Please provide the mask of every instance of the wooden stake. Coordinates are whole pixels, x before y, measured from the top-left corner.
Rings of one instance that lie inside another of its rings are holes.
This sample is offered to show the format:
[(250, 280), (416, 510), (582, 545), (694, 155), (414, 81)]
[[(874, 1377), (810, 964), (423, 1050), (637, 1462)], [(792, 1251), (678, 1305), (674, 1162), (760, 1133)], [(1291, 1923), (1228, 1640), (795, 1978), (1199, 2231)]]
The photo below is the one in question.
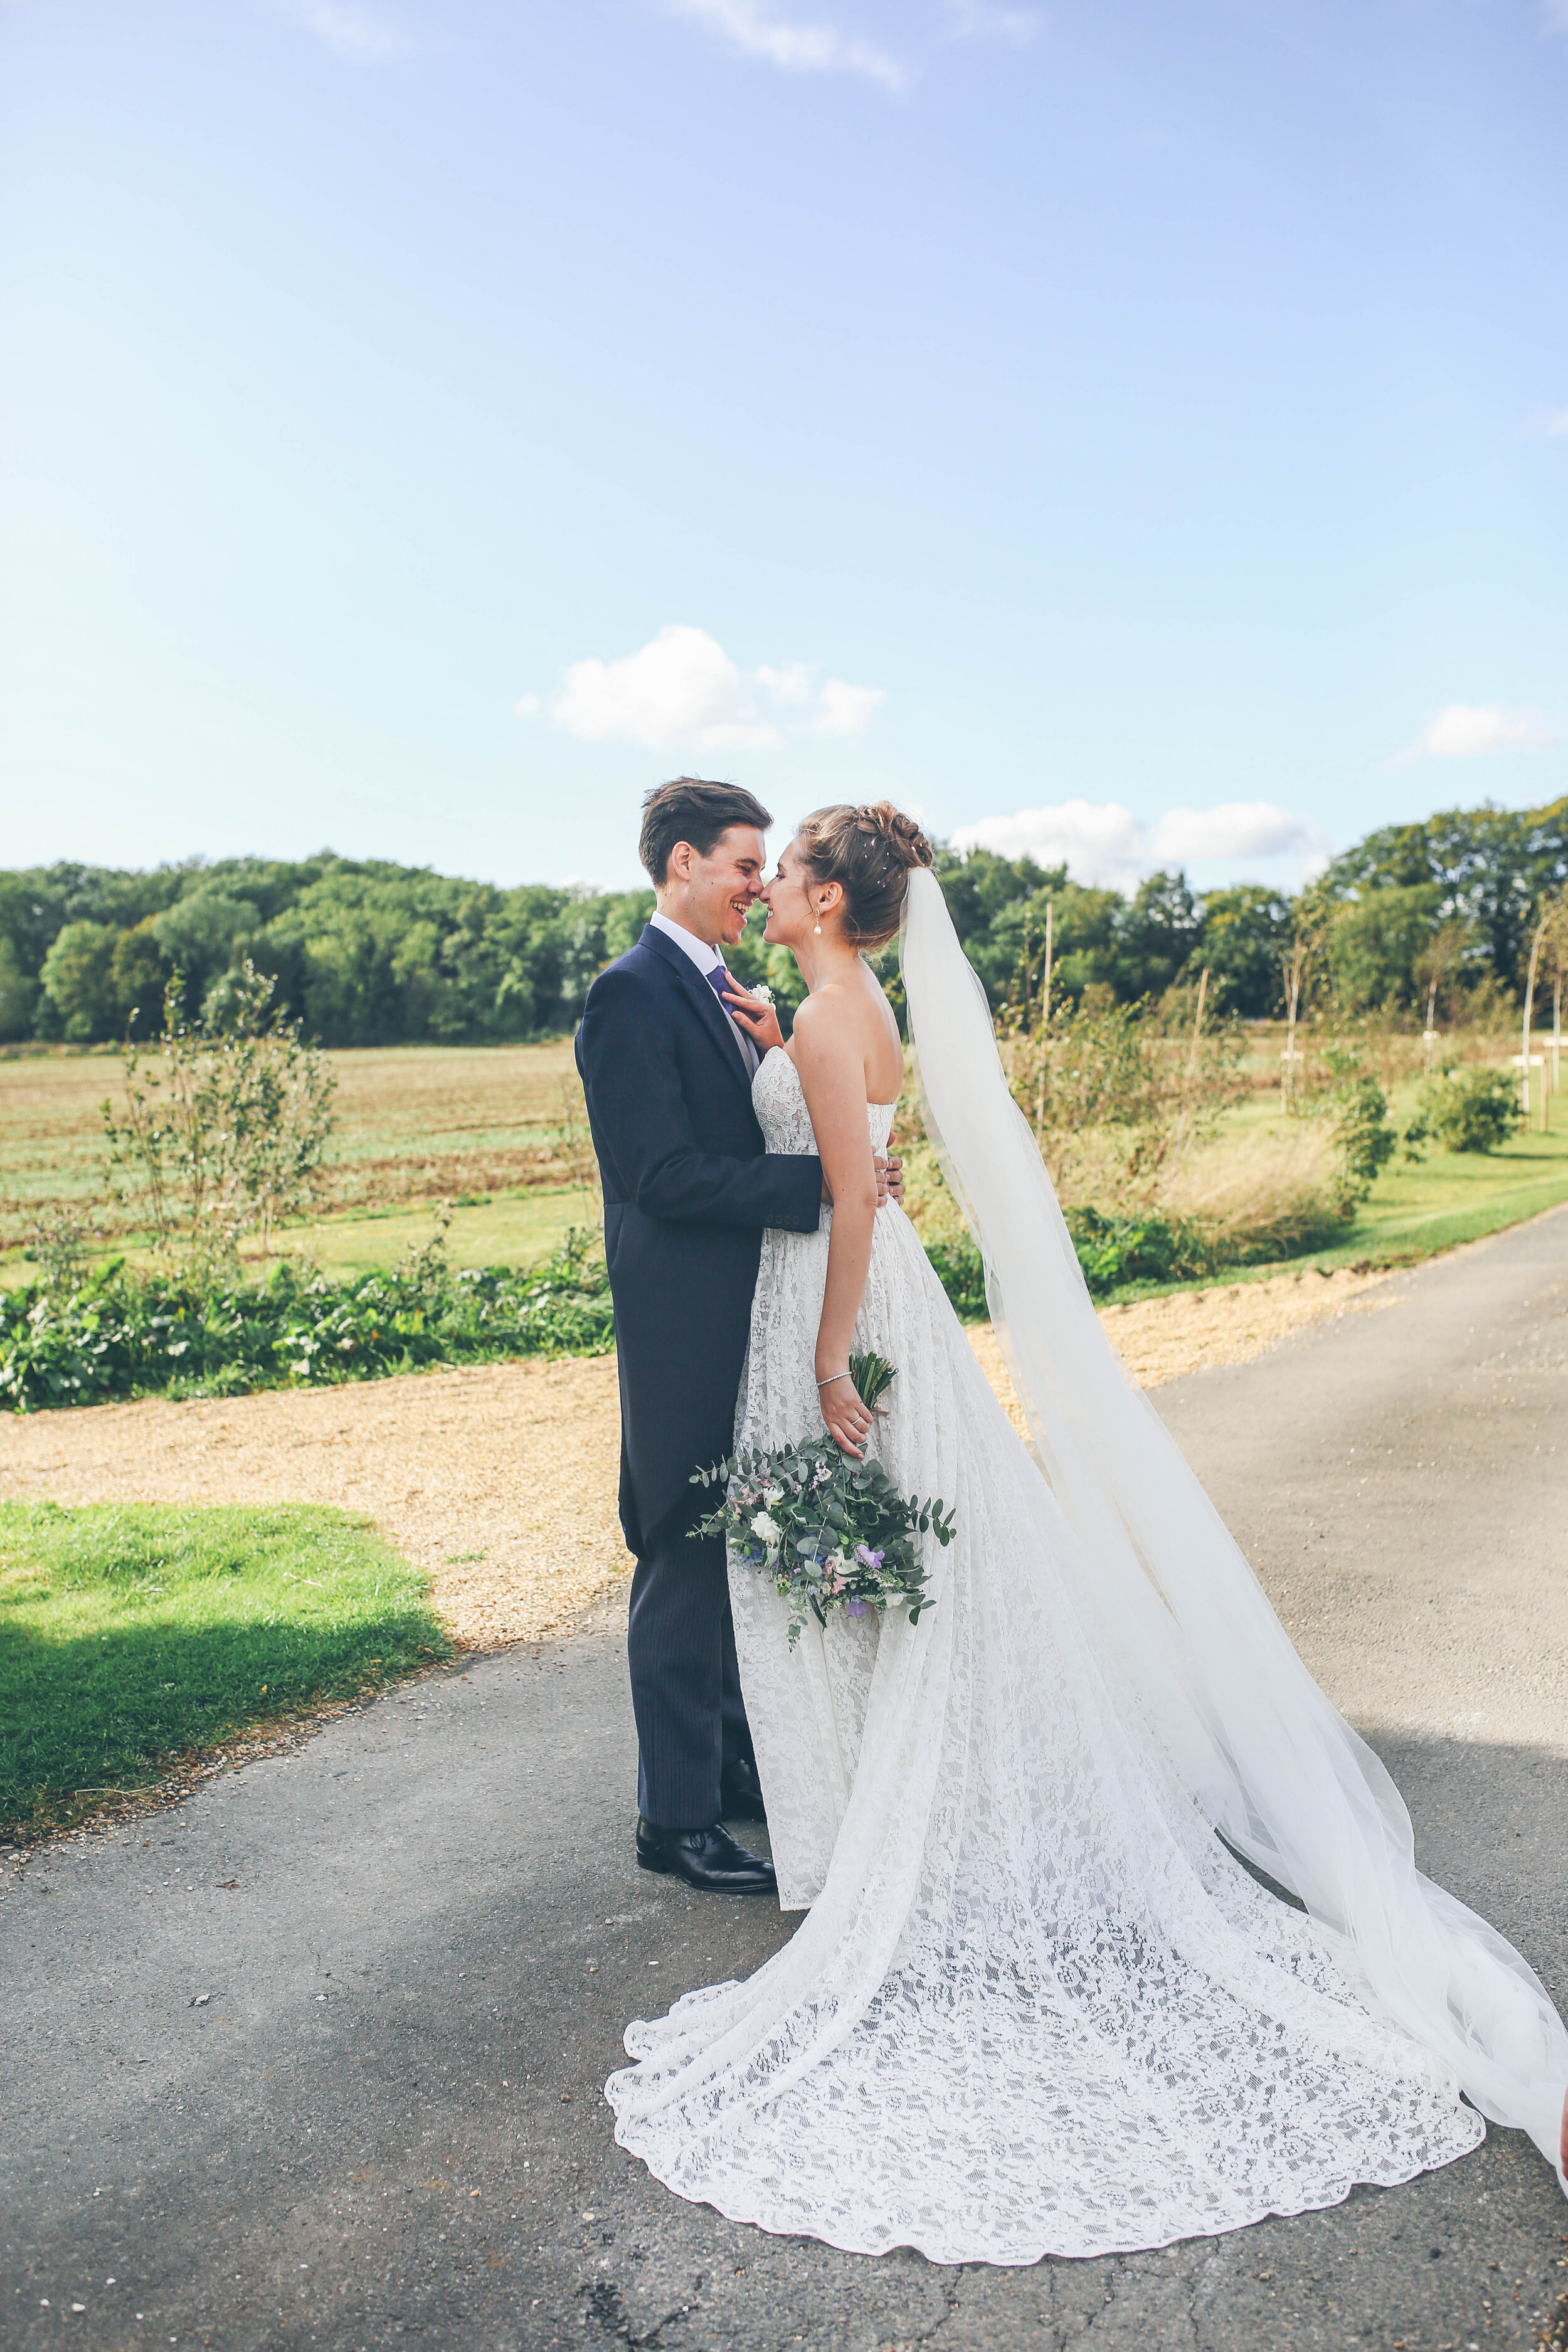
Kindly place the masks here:
[(1521, 1067), (1521, 1108), (1527, 1118), (1531, 1108), (1530, 1075), (1531, 1059), (1530, 1044), (1533, 991), (1540, 951), (1549, 919), (1543, 915), (1536, 929), (1528, 971), (1522, 1021)]
[(1205, 967), (1201, 973), (1189, 1063), (1189, 1078), (1195, 1072), (1209, 971), (1209, 968)]
[(1035, 1126), (1037, 1144), (1043, 1139), (1044, 1115), (1054, 941), (1053, 928), (1054, 902), (1047, 900), (1046, 923), (1046, 938), (1040, 994), (1039, 1055)]

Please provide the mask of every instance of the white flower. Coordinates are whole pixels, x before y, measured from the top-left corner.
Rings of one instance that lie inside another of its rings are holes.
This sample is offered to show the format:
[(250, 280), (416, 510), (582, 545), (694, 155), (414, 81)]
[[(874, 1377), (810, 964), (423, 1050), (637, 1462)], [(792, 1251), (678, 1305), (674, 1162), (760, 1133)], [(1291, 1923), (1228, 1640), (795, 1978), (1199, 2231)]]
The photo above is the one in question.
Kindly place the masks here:
[(774, 1002), (774, 993), (770, 985), (763, 982), (755, 984), (746, 992), (755, 1000), (765, 1005), (772, 1005)]
[(754, 1515), (751, 1522), (752, 1530), (766, 1543), (774, 1543), (780, 1540), (782, 1530), (766, 1511), (760, 1511)]
[(769, 1486), (764, 1491), (763, 1500), (770, 1507), (783, 1499), (784, 1490), (780, 1486)]

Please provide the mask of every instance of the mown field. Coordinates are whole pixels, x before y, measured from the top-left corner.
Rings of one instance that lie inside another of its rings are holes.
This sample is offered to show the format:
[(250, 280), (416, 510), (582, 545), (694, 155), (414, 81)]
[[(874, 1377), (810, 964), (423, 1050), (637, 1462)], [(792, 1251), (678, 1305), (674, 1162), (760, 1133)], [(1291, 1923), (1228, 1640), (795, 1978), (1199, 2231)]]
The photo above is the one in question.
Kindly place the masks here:
[[(349, 1273), (387, 1264), (430, 1235), (430, 1204), (444, 1199), (455, 1204), (449, 1246), (454, 1264), (526, 1263), (547, 1255), (569, 1225), (597, 1220), (584, 1115), (569, 1039), (539, 1046), (349, 1049), (328, 1056), (337, 1077), (336, 1122), (317, 1216), (289, 1232), (287, 1247), (308, 1250), (331, 1272)], [(29, 1221), (46, 1202), (68, 1200), (88, 1214), (106, 1247), (137, 1249), (146, 1237), (109, 1189), (100, 1105), (121, 1098), (121, 1063), (115, 1053), (58, 1050), (0, 1057), (0, 1281), (25, 1279)]]
[[(332, 1053), (337, 1121), (316, 1215), (283, 1233), (280, 1245), (343, 1277), (390, 1265), (431, 1237), (437, 1202), (453, 1204), (447, 1247), (453, 1265), (532, 1265), (547, 1257), (571, 1226), (596, 1226), (600, 1213), (582, 1098), (568, 1039), (538, 1046), (362, 1048)], [(89, 1215), (104, 1251), (144, 1256), (146, 1235), (109, 1190), (100, 1105), (121, 1092), (120, 1058), (110, 1052), (53, 1050), (0, 1057), (0, 1283), (14, 1285), (33, 1274), (26, 1241), (31, 1220), (46, 1202), (68, 1200)], [(1521, 1132), (1494, 1155), (1451, 1154), (1431, 1148), (1415, 1163), (1396, 1155), (1353, 1223), (1307, 1256), (1326, 1265), (1426, 1255), (1568, 1199), (1568, 1103), (1552, 1098), (1547, 1133)], [(1196, 1198), (1207, 1178), (1224, 1181), (1256, 1164), (1263, 1183), (1298, 1135), (1309, 1142), (1310, 1123), (1281, 1118), (1276, 1078), (1279, 1039), (1273, 1025), (1258, 1024), (1248, 1035), (1251, 1097), (1227, 1117), (1184, 1185)], [(906, 1097), (897, 1129), (910, 1156), (916, 1220), (931, 1236), (956, 1230), (958, 1220), (921, 1141), (917, 1105)], [(1403, 1130), (1416, 1108), (1418, 1044), (1402, 1038), (1384, 1068), (1394, 1124)]]

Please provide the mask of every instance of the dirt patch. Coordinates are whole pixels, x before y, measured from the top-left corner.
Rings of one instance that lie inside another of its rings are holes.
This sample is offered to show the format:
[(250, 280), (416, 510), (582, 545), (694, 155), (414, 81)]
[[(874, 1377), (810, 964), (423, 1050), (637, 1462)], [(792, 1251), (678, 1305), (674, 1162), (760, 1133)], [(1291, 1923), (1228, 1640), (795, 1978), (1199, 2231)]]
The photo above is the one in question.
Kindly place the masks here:
[[(535, 1640), (572, 1623), (630, 1569), (616, 1518), (619, 1432), (614, 1359), (477, 1367), (318, 1391), (276, 1391), (221, 1402), (174, 1403), (160, 1400), (5, 1419), (0, 1427), (0, 1495), (16, 1501), (318, 1502), (363, 1512), (433, 1579), (434, 1607), (458, 1643), (481, 1649)], [(1183, 1294), (1103, 1310), (1102, 1321), (1132, 1376), (1147, 1388), (1198, 1368), (1247, 1360), (1309, 1321), (1375, 1304), (1379, 1276), (1341, 1271)], [(969, 1333), (977, 1356), (1016, 1423), (1021, 1420), (994, 1333), (983, 1325)]]
[(1195, 1370), (1251, 1360), (1298, 1328), (1324, 1318), (1392, 1303), (1393, 1294), (1384, 1287), (1387, 1276), (1342, 1268), (1324, 1276), (1314, 1270), (1159, 1297), (1101, 1309), (1100, 1319), (1131, 1375), (1146, 1390)]
[[(1386, 1277), (1342, 1269), (1324, 1277), (1313, 1272), (1272, 1277), (1259, 1282), (1183, 1293), (1100, 1309), (1100, 1318), (1128, 1372), (1142, 1388), (1151, 1389), (1190, 1371), (1251, 1360), (1299, 1327), (1346, 1311), (1388, 1303), (1390, 1297), (1363, 1298)], [(986, 1376), (1021, 1435), (1028, 1433), (994, 1332), (989, 1324), (970, 1327), (968, 1336)]]
[(466, 1368), (328, 1389), (266, 1392), (231, 1400), (177, 1403), (158, 1400), (5, 1419), (0, 1430), (0, 1495), (21, 1501), (318, 1502), (367, 1514), (405, 1557), (430, 1571), (436, 1611), (459, 1643), (485, 1649), (531, 1639), (570, 1622), (629, 1565), (616, 1518), (619, 1433), (614, 1358)]

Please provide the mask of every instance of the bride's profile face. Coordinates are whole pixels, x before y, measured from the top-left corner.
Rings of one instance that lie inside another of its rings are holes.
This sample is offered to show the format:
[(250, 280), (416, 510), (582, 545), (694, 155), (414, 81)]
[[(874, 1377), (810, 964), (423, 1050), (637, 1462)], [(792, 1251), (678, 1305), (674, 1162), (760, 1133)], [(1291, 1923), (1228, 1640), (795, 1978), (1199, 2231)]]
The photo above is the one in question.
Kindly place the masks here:
[(807, 876), (795, 842), (792, 841), (780, 854), (776, 872), (762, 892), (769, 912), (763, 936), (766, 943), (791, 945), (812, 930), (816, 919), (806, 887)]

